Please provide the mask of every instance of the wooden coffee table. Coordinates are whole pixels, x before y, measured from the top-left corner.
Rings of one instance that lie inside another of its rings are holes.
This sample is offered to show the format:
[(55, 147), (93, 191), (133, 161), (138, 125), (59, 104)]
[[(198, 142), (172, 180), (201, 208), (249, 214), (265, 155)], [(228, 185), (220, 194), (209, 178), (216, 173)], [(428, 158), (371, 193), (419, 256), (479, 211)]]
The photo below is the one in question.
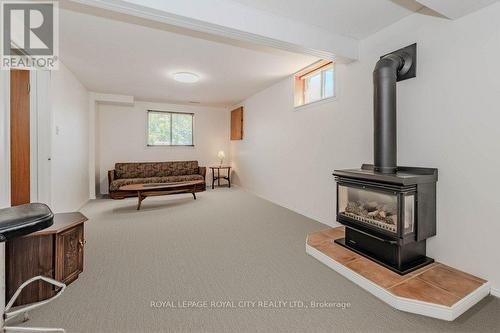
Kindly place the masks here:
[(205, 183), (205, 180), (195, 180), (197, 181), (192, 181), (169, 183), (158, 183), (140, 184), (136, 184), (126, 185), (119, 188), (119, 190), (128, 191), (136, 191), (137, 193), (138, 201), (137, 210), (140, 210), (142, 201), (147, 197), (152, 196), (157, 196), (174, 194), (185, 193), (192, 193), (194, 199), (196, 200), (196, 194), (195, 194), (197, 186)]

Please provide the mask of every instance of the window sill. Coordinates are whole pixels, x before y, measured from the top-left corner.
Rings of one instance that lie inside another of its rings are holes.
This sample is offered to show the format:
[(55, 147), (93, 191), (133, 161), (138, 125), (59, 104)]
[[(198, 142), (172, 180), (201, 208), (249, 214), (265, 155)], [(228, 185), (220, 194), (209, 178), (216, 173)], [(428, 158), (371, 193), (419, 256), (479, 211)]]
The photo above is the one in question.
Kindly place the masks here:
[(309, 108), (309, 107), (318, 106), (336, 101), (337, 97), (335, 96), (331, 96), (333, 97), (330, 97), (316, 101), (301, 105), (297, 106), (294, 106), (294, 110), (297, 111), (298, 111)]
[(189, 148), (193, 148), (196, 146), (194, 145), (146, 145), (146, 148), (183, 148), (181, 147)]

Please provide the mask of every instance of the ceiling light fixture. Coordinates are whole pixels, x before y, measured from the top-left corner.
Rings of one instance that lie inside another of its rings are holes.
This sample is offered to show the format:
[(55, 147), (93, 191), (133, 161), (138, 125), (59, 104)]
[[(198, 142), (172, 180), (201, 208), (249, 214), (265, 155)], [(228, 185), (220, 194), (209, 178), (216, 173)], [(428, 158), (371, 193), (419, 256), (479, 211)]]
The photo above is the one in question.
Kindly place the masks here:
[(189, 72), (180, 72), (173, 74), (173, 77), (176, 81), (184, 83), (194, 83), (199, 81), (199, 76), (196, 74)]

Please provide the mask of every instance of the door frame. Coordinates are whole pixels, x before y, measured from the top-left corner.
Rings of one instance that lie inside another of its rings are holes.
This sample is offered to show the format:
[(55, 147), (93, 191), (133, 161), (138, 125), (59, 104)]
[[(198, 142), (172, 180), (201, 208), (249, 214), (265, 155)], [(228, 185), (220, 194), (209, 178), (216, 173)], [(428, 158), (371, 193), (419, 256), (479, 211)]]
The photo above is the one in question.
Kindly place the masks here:
[[(51, 169), (50, 162), (51, 158), (52, 122), (52, 113), (50, 101), (50, 71), (37, 71), (30, 71), (30, 174), (30, 191), (31, 201), (43, 202), (51, 206)], [(0, 208), (11, 207), (11, 183), (10, 160), (10, 71), (4, 70), (0, 70)]]
[(36, 81), (36, 71), (30, 71), (29, 85), (30, 85), (29, 93), (30, 103), (30, 172), (30, 202), (38, 202), (38, 133), (37, 96)]
[(4, 70), (0, 70), (0, 162), (0, 208), (6, 207), (10, 207), (11, 203), (11, 188), (10, 157), (10, 71)]
[(31, 180), (30, 196), (32, 202), (41, 202), (51, 206), (51, 159), (52, 127), (52, 113), (50, 101), (50, 80), (51, 76), (50, 71), (36, 70), (30, 72), (30, 143), (31, 147), (30, 156), (30, 165), (31, 169), (30, 182)]

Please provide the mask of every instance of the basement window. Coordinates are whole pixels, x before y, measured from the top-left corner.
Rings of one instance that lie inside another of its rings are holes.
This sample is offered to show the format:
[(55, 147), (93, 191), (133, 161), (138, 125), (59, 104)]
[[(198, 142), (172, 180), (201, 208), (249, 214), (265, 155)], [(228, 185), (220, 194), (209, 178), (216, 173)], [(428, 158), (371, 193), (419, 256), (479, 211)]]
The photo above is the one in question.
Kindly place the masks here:
[(335, 96), (334, 67), (334, 62), (330, 61), (321, 60), (302, 70), (295, 74), (294, 79), (295, 86), (294, 93), (294, 106), (297, 107), (333, 97)]
[(194, 146), (193, 141), (193, 129), (194, 113), (185, 113), (151, 110), (147, 110), (147, 146)]

